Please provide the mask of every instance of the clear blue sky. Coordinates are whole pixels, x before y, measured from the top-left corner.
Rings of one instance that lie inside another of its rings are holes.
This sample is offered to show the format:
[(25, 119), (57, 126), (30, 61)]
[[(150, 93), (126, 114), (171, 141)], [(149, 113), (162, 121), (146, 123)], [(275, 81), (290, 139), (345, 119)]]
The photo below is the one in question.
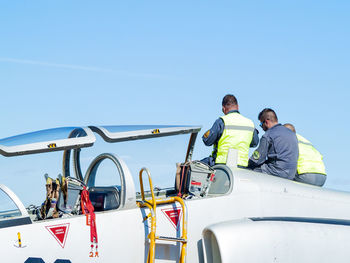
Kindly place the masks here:
[[(275, 109), (281, 123), (290, 122), (295, 124), (298, 132), (311, 141), (324, 156), (328, 177), (326, 187), (350, 191), (349, 146), (350, 60), (350, 1), (142, 1), (29, 1), (1, 1), (0, 6), (0, 81), (2, 108), (0, 138), (36, 130), (61, 126), (73, 126), (97, 124), (198, 124), (203, 126), (202, 135), (221, 114), (221, 101), (224, 94), (231, 93), (237, 96), (242, 114), (252, 119), (258, 125), (257, 114), (266, 106)], [(209, 154), (211, 150), (198, 139), (194, 157), (201, 158)]]

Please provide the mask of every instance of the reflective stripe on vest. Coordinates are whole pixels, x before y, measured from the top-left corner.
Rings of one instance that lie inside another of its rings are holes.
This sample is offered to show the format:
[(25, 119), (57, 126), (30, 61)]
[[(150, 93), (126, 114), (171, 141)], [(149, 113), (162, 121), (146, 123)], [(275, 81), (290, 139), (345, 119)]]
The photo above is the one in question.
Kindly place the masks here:
[(325, 169), (325, 167), (323, 161), (323, 157), (313, 146), (310, 142), (300, 135), (296, 134), (298, 139), (299, 155), (297, 169), (298, 174), (311, 173), (313, 173), (326, 174)]
[(215, 163), (226, 163), (227, 159), (228, 149), (233, 148), (238, 150), (238, 157), (237, 164), (241, 166), (248, 166), (248, 156), (250, 144), (252, 140), (253, 136), (254, 128), (254, 123), (250, 119), (243, 117), (240, 113), (233, 112), (221, 117), (224, 122), (224, 128), (223, 133), (218, 143), (217, 148), (217, 155)]

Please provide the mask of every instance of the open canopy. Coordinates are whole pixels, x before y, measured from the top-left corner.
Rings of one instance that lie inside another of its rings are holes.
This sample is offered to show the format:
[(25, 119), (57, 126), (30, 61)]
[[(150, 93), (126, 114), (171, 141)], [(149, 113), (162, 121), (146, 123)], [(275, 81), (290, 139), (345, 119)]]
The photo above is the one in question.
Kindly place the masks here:
[(93, 145), (96, 139), (93, 133), (89, 128), (73, 127), (62, 127), (60, 128), (56, 128), (43, 130), (24, 134), (6, 138), (0, 140), (0, 153), (5, 156), (12, 156), (21, 155), (44, 152), (64, 150), (67, 149), (87, 147)]
[(197, 133), (202, 128), (198, 126), (186, 126), (164, 125), (126, 125), (124, 126), (89, 126), (92, 130), (100, 135), (105, 141), (110, 142), (117, 142), (126, 141), (159, 137), (191, 133)]
[(96, 139), (93, 132), (95, 132), (101, 136), (106, 142), (116, 142), (143, 139), (189, 133), (197, 133), (202, 128), (199, 126), (151, 125), (130, 125), (114, 126), (99, 126), (77, 127), (66, 127), (56, 128), (38, 131), (15, 136), (6, 138), (0, 140), (0, 154), (7, 156), (12, 156), (46, 152), (72, 149), (92, 146)]

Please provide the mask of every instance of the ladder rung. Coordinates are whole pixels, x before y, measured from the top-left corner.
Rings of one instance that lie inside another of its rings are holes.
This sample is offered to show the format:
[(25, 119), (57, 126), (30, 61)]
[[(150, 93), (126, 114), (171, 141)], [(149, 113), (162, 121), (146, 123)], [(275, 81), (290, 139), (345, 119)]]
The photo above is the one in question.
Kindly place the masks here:
[(187, 243), (187, 240), (182, 238), (169, 237), (161, 236), (156, 236), (158, 237), (154, 237), (159, 240), (170, 241), (178, 242)]

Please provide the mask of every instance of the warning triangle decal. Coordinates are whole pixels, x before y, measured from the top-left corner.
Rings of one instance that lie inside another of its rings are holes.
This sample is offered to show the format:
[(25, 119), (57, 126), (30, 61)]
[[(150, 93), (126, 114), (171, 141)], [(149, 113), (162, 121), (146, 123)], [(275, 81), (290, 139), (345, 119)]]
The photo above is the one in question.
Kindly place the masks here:
[(62, 248), (64, 248), (66, 240), (68, 233), (69, 227), (69, 223), (67, 223), (65, 224), (56, 225), (50, 226), (46, 226), (46, 228), (50, 233), (56, 240)]
[(180, 220), (180, 217), (182, 213), (182, 209), (180, 208), (171, 208), (169, 209), (162, 209), (162, 211), (175, 228), (176, 229), (178, 228)]

